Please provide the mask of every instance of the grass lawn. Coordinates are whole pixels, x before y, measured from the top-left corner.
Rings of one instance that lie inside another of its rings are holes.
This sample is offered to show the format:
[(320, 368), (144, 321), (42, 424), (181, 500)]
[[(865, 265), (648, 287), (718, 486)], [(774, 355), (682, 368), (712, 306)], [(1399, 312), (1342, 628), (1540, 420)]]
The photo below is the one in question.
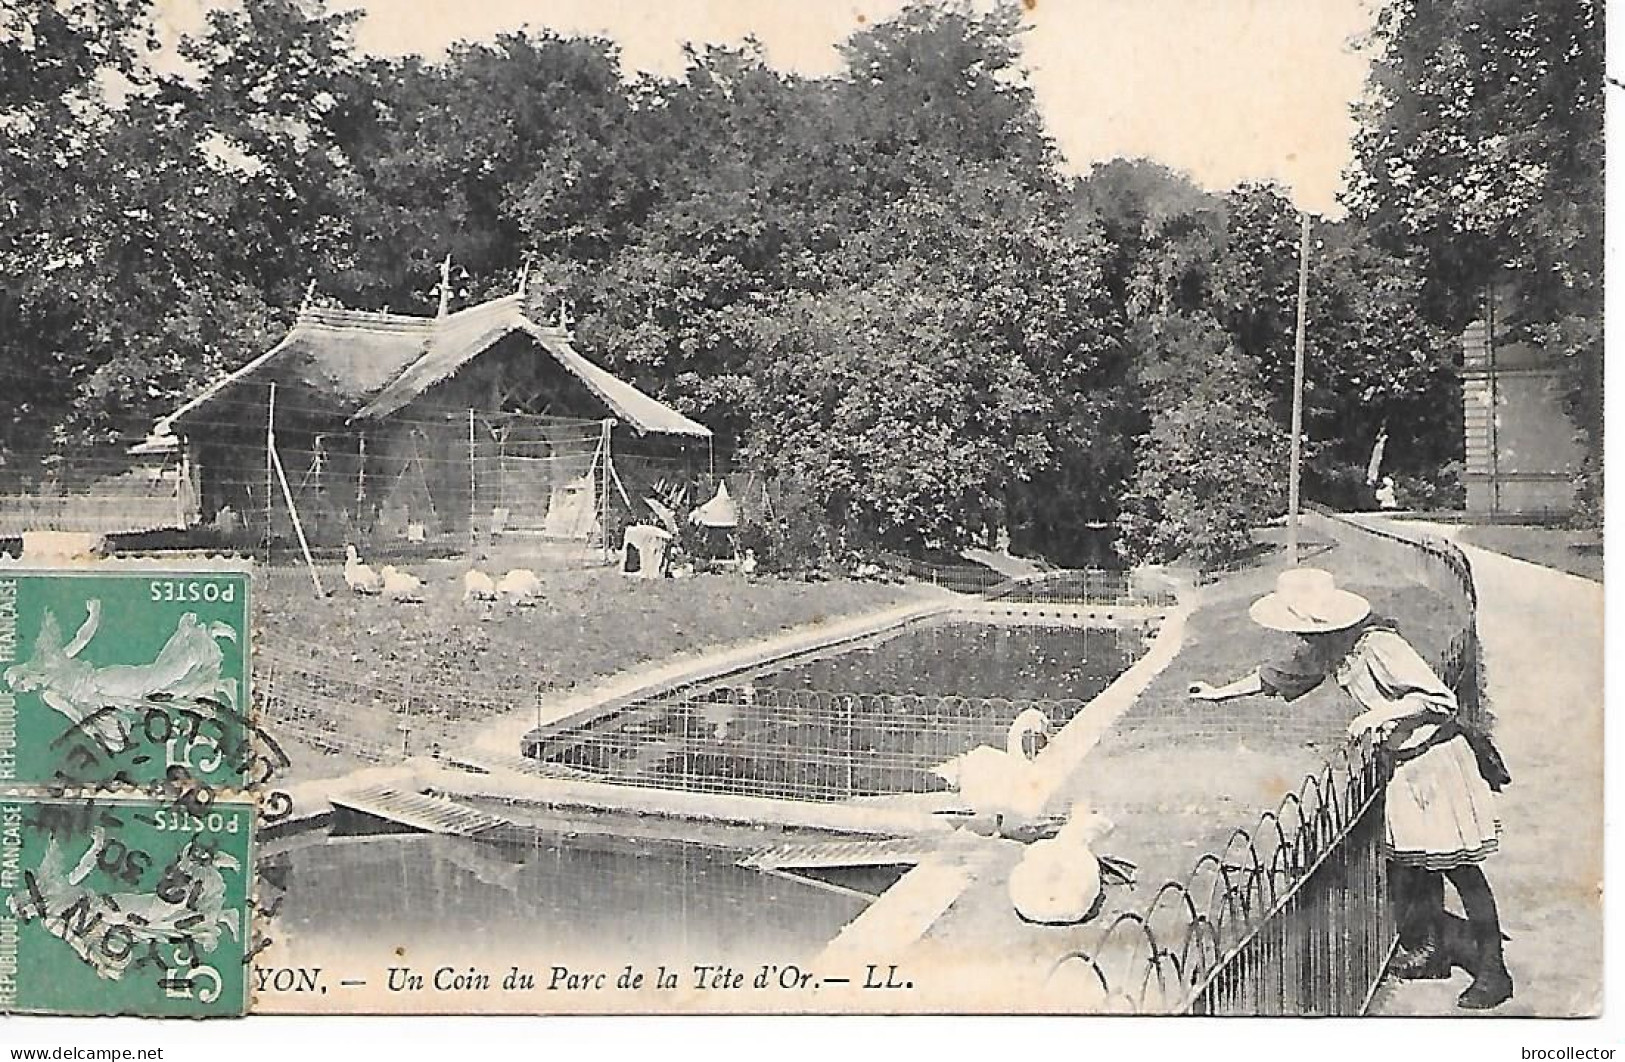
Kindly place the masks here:
[[(1296, 639), (1258, 627), (1246, 614), (1251, 602), (1272, 588), (1280, 563), (1234, 575), (1211, 587), (1188, 623), (1182, 652), (1101, 741), (1078, 780), (1078, 792), (1119, 824), (1120, 854), (1140, 864), (1147, 883), (1181, 879), (1202, 851), (1220, 851), (1235, 827), (1251, 828), (1264, 810), (1273, 808), (1344, 743), (1347, 723), (1357, 712), (1346, 694), (1330, 682), (1292, 703), (1260, 696), (1212, 704), (1191, 701), (1185, 692), (1192, 681), (1226, 682), (1270, 658), (1291, 651)], [(1456, 620), (1444, 598), (1407, 581), (1351, 566), (1333, 550), (1308, 562), (1333, 571), (1340, 585), (1366, 595), (1377, 613), (1391, 618), (1429, 660), (1448, 645)]]
[(1459, 532), (1458, 541), (1599, 582), (1603, 581), (1604, 562), (1599, 533), (1537, 526), (1507, 525), (1466, 526)]
[[(1271, 589), (1282, 561), (1278, 552), (1262, 566), (1227, 576), (1207, 588), (1188, 624), (1181, 653), (1104, 736), (1057, 798), (1062, 806), (1080, 797), (1115, 823), (1115, 830), (1098, 844), (1097, 851), (1133, 861), (1139, 867), (1135, 888), (1110, 887), (1101, 914), (1085, 926), (1062, 930), (1025, 925), (1015, 917), (1004, 894), (1004, 877), (997, 871), (972, 887), (931, 931), (930, 940), (962, 940), (1049, 962), (1069, 947), (1092, 948), (1100, 930), (1123, 912), (1143, 913), (1166, 881), (1184, 882), (1204, 852), (1222, 853), (1238, 828), (1252, 831), (1265, 810), (1274, 810), (1340, 747), (1356, 708), (1332, 682), (1290, 704), (1261, 696), (1208, 705), (1189, 700), (1185, 692), (1193, 680), (1228, 681), (1294, 644), (1293, 638), (1259, 628), (1246, 616), (1250, 602)], [(1448, 644), (1456, 620), (1444, 598), (1389, 573), (1363, 570), (1334, 550), (1306, 558), (1306, 562), (1333, 571), (1341, 585), (1364, 594), (1430, 659)]]
[[(257, 645), (301, 668), (300, 688), (309, 687), (309, 675), (320, 675), (321, 695), (302, 699), (316, 715), (314, 723), (341, 744), (345, 738), (423, 754), (500, 713), (534, 705), (539, 694), (583, 684), (674, 655), (759, 639), (796, 626), (881, 609), (919, 595), (909, 586), (852, 582), (802, 583), (719, 574), (657, 581), (630, 580), (609, 569), (538, 572), (544, 584), (544, 599), (532, 607), (466, 604), (461, 599), (466, 560), (416, 562), (409, 569), (425, 580), (424, 603), (412, 605), (356, 595), (346, 589), (339, 564), (322, 567), (324, 584), (338, 591), (318, 600), (302, 568), (271, 571), (256, 586)], [(365, 761), (341, 751), (319, 750), (270, 726), (294, 762), (292, 776), (310, 778), (343, 773)]]

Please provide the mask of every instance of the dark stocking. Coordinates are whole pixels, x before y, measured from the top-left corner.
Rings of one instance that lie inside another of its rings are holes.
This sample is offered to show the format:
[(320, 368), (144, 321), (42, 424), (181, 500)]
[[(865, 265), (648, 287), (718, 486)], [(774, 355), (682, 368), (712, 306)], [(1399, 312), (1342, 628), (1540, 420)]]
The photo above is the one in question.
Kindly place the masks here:
[(1392, 862), (1389, 866), (1391, 894), (1397, 924), (1399, 949), (1390, 968), (1394, 976), (1407, 980), (1448, 978), (1450, 974), (1450, 957), (1441, 945), (1445, 915), (1443, 904), (1443, 877), (1439, 873)]
[[(1495, 898), (1482, 869), (1477, 864), (1468, 864), (1445, 872), (1459, 895), (1468, 921), (1475, 925), (1494, 923), (1498, 926), (1498, 913)], [(1438, 884), (1441, 890), (1443, 883), (1441, 879)], [(1439, 875), (1429, 875), (1438, 880)]]
[(1437, 928), (1443, 914), (1443, 893), (1444, 883), (1442, 874), (1398, 863), (1390, 863), (1390, 889), (1395, 912), (1400, 943), (1408, 950), (1422, 947)]
[(1476, 955), (1475, 981), (1458, 1000), (1460, 1006), (1470, 1009), (1486, 1009), (1497, 1006), (1512, 997), (1513, 984), (1504, 962), (1503, 941), (1495, 899), (1481, 868), (1471, 864), (1447, 871), (1462, 900)]

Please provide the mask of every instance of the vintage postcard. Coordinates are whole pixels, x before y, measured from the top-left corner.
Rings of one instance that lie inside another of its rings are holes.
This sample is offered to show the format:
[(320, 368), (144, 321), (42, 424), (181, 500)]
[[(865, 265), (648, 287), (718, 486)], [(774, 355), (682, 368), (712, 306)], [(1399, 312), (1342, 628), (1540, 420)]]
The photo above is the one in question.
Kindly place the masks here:
[(543, 0), (21, 0), (0, 16), (0, 1011), (77, 1015), (894, 1014), (1595, 1017), (1603, 986), (1603, 10), (1591, 0), (813, 0), (800, 4)]

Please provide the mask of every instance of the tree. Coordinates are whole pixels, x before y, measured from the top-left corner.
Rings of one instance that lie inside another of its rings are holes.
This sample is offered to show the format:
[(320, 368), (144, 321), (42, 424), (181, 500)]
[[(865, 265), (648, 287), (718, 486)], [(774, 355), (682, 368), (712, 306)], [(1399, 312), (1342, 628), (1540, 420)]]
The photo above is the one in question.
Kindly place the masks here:
[[(1311, 219), (1305, 354), (1304, 421), (1306, 440), (1305, 494), (1328, 504), (1352, 507), (1371, 504), (1364, 478), (1374, 443), (1384, 430), (1391, 437), (1386, 459), (1394, 469), (1429, 476), (1461, 458), (1460, 388), (1453, 367), (1457, 348), (1450, 335), (1422, 315), (1425, 281), (1411, 260), (1382, 251), (1358, 222)], [(1300, 229), (1298, 213), (1279, 188), (1246, 184), (1226, 195), (1225, 240), (1210, 268), (1210, 307), (1240, 351), (1256, 364), (1276, 422), (1289, 422), (1293, 385)]]
[(220, 222), (230, 269), (276, 303), (296, 306), (309, 279), (324, 280), (351, 266), (356, 241), (352, 223), (359, 191), (352, 146), (373, 118), (364, 65), (355, 52), (351, 34), (358, 12), (331, 14), (315, 0), (246, 0), (238, 7), (212, 10), (204, 34), (183, 40), (180, 50), (199, 69), (196, 77), (167, 78), (163, 91), (200, 125), (200, 143), (217, 169), (229, 174), (236, 197)]
[(1032, 416), (1042, 405), (1032, 377), (1019, 362), (1002, 357), (969, 334), (961, 306), (891, 277), (867, 286), (819, 296), (786, 295), (758, 320), (754, 339), (759, 405), (748, 442), (756, 466), (817, 486), (827, 520), (851, 541), (904, 549), (961, 546), (999, 523), (1004, 487), (1042, 454), (1043, 441)]
[(1423, 311), (1430, 323), (1453, 334), (1481, 312), (1485, 291), (1493, 285), (1513, 289), (1513, 310), (1500, 321), (1503, 331), (1561, 354), (1570, 370), (1569, 407), (1588, 449), (1586, 484), (1591, 501), (1600, 495), (1602, 422), (1603, 44), (1601, 5), (1593, 0), (1397, 0), (1385, 9), (1373, 34), (1380, 53), (1372, 68), (1361, 118), (1348, 203), (1390, 252), (1416, 260), (1425, 280)]
[(1252, 530), (1283, 507), (1287, 443), (1285, 435), (1268, 413), (1268, 400), (1257, 382), (1257, 368), (1211, 318), (1180, 315), (1156, 321), (1142, 341), (1159, 351), (1141, 381), (1153, 410), (1150, 427), (1136, 449), (1135, 466), (1118, 522), (1120, 551), (1133, 562), (1166, 562), (1180, 560), (1208, 569), (1241, 558), (1252, 546)]
[(1080, 225), (1097, 225), (1111, 250), (1103, 279), (1115, 304), (1121, 306), (1130, 320), (1201, 311), (1212, 305), (1212, 271), (1224, 249), (1227, 227), (1226, 199), (1198, 188), (1189, 178), (1152, 161), (1118, 159), (1099, 165), (1076, 183), (1072, 191), (1074, 215)]
[(252, 292), (233, 280), (218, 258), (230, 238), (219, 223), (227, 189), (199, 150), (199, 127), (184, 107), (164, 97), (144, 63), (144, 50), (153, 40), (146, 3), (100, 0), (79, 5), (40, 2), (0, 5), (0, 175), (8, 192), (0, 237), (0, 395), (0, 447), (18, 457), (77, 443), (108, 441), (144, 425), (154, 408), (210, 370), (261, 308)]
[(645, 215), (655, 186), (639, 165), (631, 103), (614, 46), (606, 40), (527, 32), (501, 35), (491, 44), (459, 44), (438, 64), (414, 58), (372, 64), (364, 86), (370, 95), (373, 121), (359, 127), (351, 148), (360, 189), (353, 226), (356, 233), (355, 268), (339, 281), (364, 303), (405, 308), (434, 303), (438, 261), (450, 253), (468, 282), (457, 289), (468, 300), (511, 289), (519, 269), (532, 264), (547, 278), (561, 279), (582, 262), (601, 262), (626, 240), (626, 227)]
[[(897, 261), (975, 258), (974, 244), (932, 247), (931, 202), (966, 214), (968, 230), (998, 209), (997, 196), (1025, 211), (1056, 184), (1052, 154), (1018, 63), (1019, 13), (1011, 6), (980, 15), (969, 6), (914, 4), (890, 22), (865, 27), (842, 46), (847, 68), (836, 78), (813, 81), (772, 72), (759, 47), (694, 49), (682, 79), (644, 82), (635, 99), (634, 118), (644, 152), (634, 156), (659, 196), (607, 260), (590, 271), (574, 271), (583, 341), (606, 361), (736, 440), (749, 435), (761, 389), (749, 368), (758, 361), (752, 323), (780, 293), (840, 291)], [(960, 293), (996, 306), (988, 290)]]

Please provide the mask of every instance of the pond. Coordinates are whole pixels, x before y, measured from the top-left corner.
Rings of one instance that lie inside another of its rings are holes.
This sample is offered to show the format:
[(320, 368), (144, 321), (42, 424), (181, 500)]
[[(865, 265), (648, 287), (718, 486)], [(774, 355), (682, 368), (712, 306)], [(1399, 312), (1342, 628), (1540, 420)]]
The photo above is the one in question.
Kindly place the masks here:
[(1144, 637), (1139, 628), (1052, 626), (973, 622), (946, 618), (913, 625), (830, 655), (793, 664), (753, 680), (758, 687), (949, 697), (1043, 700), (1086, 700), (1092, 698), (1144, 650)]
[[(918, 624), (841, 649), (630, 706), (595, 721), (530, 740), (527, 752), (615, 783), (821, 801), (945, 789), (946, 784), (931, 768), (979, 744), (1000, 744), (1022, 705), (1039, 700), (1059, 728), (1142, 652), (1141, 630), (1023, 626), (943, 621)], [(739, 853), (659, 842), (544, 832), (529, 844), (496, 844), (450, 837), (314, 838), (276, 856), (289, 887), (279, 924), (288, 945), (376, 956), (386, 966), (396, 946), (478, 962), (480, 956), (592, 957), (620, 963), (779, 962), (809, 960), (868, 905), (864, 893), (738, 866)]]
[(534, 732), (523, 751), (536, 759), (588, 771), (613, 783), (830, 802), (890, 794), (940, 791), (948, 786), (935, 768), (981, 744), (1003, 747), (1014, 719), (1035, 700), (1057, 730), (1144, 651), (1144, 635), (1136, 628), (1033, 626), (935, 620), (769, 669), (629, 706), (582, 725)]
[(552, 957), (605, 956), (623, 962), (781, 961), (810, 958), (867, 904), (862, 897), (740, 867), (734, 855), (690, 846), (583, 838), (540, 840), (529, 846), (491, 844), (462, 838), (417, 836), (330, 839), (272, 856), (288, 895), (277, 917), (278, 932), (292, 941), (318, 941), (326, 949), (350, 954), (387, 953), (399, 945), (419, 954), (533, 956), (540, 964)]

